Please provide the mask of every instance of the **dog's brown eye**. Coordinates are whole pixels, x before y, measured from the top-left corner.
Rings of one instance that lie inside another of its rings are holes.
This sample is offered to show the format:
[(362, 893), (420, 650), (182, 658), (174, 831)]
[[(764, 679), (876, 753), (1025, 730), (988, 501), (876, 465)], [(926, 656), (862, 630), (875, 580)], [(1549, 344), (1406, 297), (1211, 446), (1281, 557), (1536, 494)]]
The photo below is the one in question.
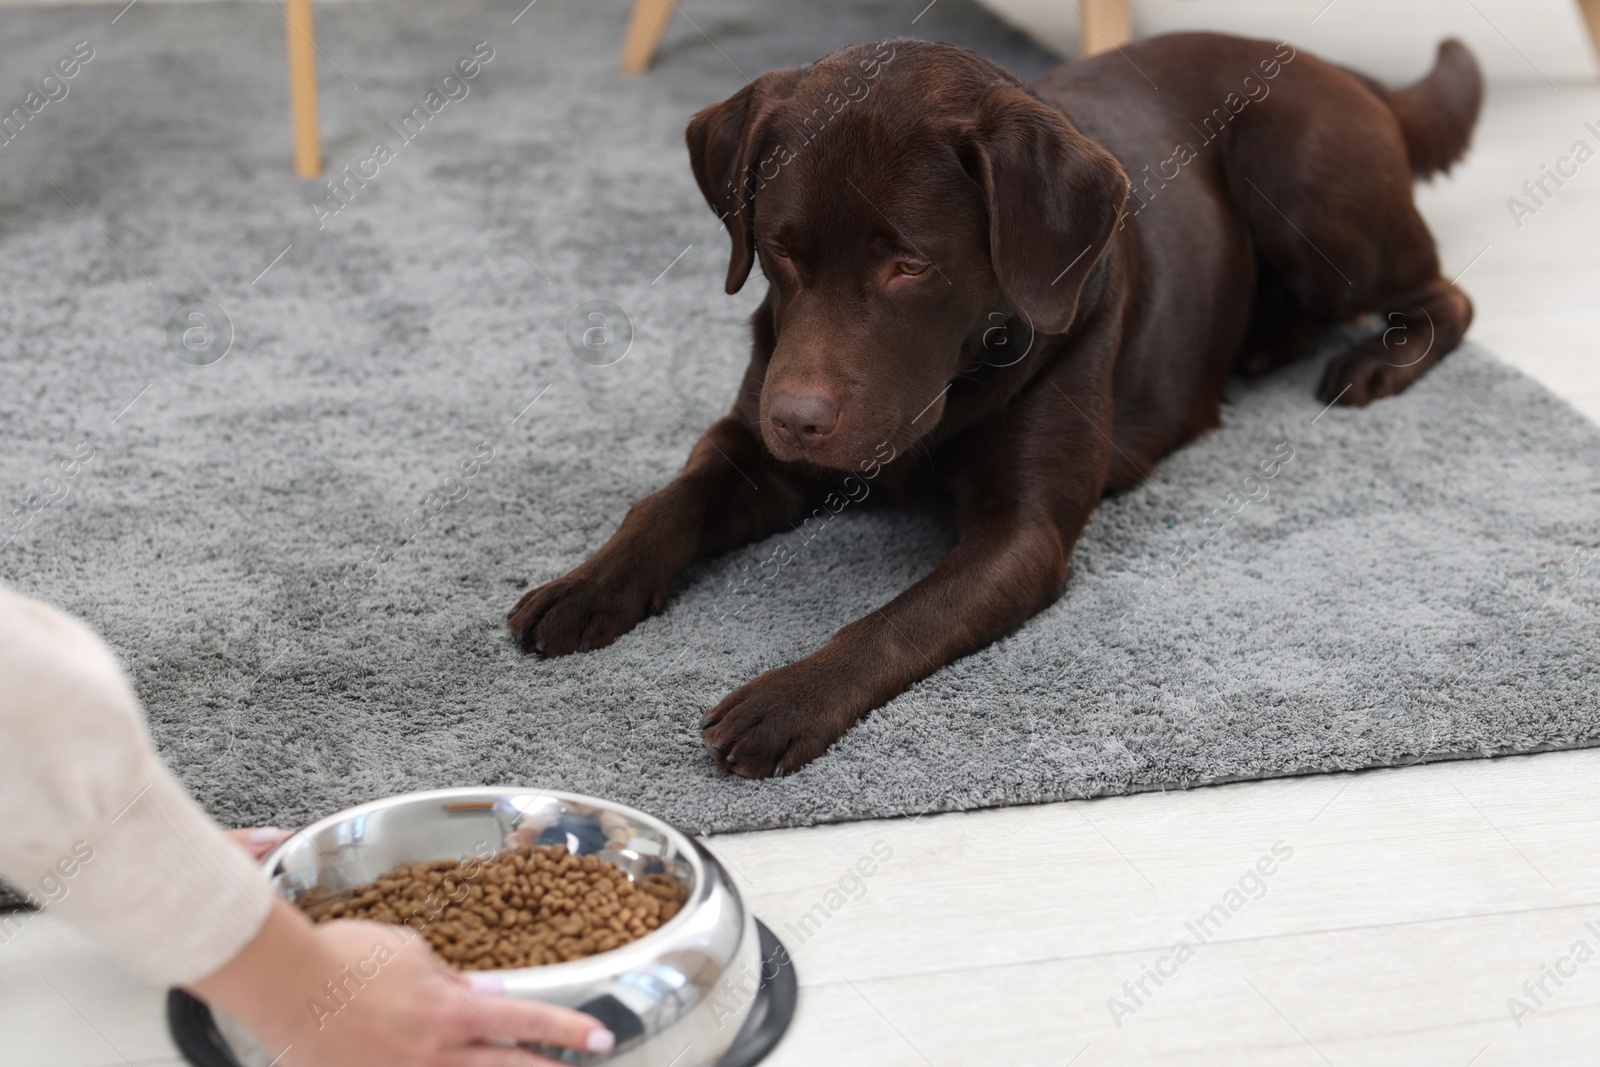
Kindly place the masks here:
[(928, 264), (912, 261), (901, 260), (896, 265), (896, 269), (898, 273), (905, 276), (914, 277), (924, 274), (928, 269)]
[(789, 259), (790, 255), (787, 249), (780, 245), (773, 243), (769, 243), (768, 247), (770, 252), (777, 257), (784, 259)]

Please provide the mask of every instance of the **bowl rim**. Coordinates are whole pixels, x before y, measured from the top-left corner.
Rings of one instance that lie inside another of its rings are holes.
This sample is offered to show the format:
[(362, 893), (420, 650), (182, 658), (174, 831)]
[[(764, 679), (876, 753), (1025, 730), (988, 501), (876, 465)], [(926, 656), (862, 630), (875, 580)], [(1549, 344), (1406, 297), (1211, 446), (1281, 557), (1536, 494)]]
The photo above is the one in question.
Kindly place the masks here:
[[(670, 921), (624, 945), (574, 960), (516, 968), (500, 968), (468, 973), (491, 973), (504, 978), (511, 976), (538, 976), (539, 984), (568, 984), (560, 979), (572, 975), (572, 981), (583, 981), (581, 974), (600, 970), (600, 961), (616, 960), (623, 971), (631, 965), (619, 962), (627, 955), (641, 955), (635, 950), (688, 923), (710, 889), (708, 878), (708, 863), (712, 858), (696, 840), (664, 820), (626, 804), (588, 795), (553, 789), (519, 786), (444, 787), (398, 794), (342, 809), (293, 832), (262, 858), (262, 868), (271, 882), (276, 880), (274, 869), (284, 854), (301, 839), (340, 822), (404, 804), (460, 800), (505, 799), (515, 797), (547, 797), (594, 807), (618, 814), (661, 832), (691, 869), (693, 879), (688, 898)], [(731, 882), (724, 876), (722, 880), (738, 899)], [(274, 893), (294, 904), (274, 885)], [(603, 970), (608, 973), (619, 968), (607, 965)], [(519, 815), (527, 815), (523, 806), (517, 806)], [(503, 844), (496, 848), (496, 854), (505, 848)]]

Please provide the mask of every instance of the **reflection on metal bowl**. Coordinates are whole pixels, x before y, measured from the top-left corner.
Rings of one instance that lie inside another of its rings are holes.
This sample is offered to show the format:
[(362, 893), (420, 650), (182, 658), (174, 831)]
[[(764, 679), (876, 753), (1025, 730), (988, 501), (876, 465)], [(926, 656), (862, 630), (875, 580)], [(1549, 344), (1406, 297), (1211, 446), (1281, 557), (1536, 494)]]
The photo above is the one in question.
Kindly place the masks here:
[[(670, 921), (632, 943), (579, 960), (496, 972), (509, 995), (578, 1008), (602, 1019), (618, 1038), (613, 1052), (600, 1056), (538, 1048), (539, 1053), (571, 1063), (629, 1067), (714, 1067), (753, 1063), (776, 1043), (793, 1010), (794, 978), (786, 951), (749, 913), (721, 865), (698, 843), (667, 824), (635, 809), (594, 798), (550, 791), (503, 787), (438, 790), (404, 795), (359, 806), (326, 818), (291, 837), (263, 861), (277, 891), (292, 901), (315, 886), (338, 891), (372, 880), (397, 865), (434, 859), (481, 857), (493, 850), (527, 844), (563, 844), (571, 851), (615, 864), (635, 879), (662, 872), (683, 884), (689, 899)], [(267, 1067), (271, 1060), (238, 1024), (218, 1014), (213, 1027), (184, 1025), (210, 1031), (210, 1042), (240, 1067)], [(178, 1042), (193, 1062), (202, 1062), (188, 1046), (205, 1041), (178, 1033), (181, 1013), (194, 1014), (188, 1005), (174, 1003), (168, 1010)]]

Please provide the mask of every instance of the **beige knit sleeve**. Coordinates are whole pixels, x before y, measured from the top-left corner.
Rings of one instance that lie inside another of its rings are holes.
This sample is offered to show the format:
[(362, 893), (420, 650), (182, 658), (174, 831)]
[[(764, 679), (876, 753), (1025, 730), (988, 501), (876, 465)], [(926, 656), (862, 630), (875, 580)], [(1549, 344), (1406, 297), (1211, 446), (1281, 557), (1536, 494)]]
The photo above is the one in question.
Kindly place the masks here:
[(271, 890), (257, 865), (226, 837), (171, 776), (152, 749), (136, 697), (110, 649), (86, 626), (50, 607), (0, 587), (0, 812), (0, 876), (30, 901), (62, 915), (95, 937), (129, 970), (159, 984), (185, 984), (210, 974), (234, 956), (260, 929), (271, 903)]

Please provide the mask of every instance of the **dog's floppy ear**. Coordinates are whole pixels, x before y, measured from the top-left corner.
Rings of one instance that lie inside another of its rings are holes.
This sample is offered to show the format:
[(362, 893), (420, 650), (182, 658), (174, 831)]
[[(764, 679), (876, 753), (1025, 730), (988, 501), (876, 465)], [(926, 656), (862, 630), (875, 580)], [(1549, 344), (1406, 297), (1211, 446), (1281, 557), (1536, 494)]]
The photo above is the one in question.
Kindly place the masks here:
[(733, 243), (725, 290), (731, 295), (741, 289), (754, 263), (753, 219), (754, 197), (759, 183), (756, 168), (766, 121), (773, 103), (790, 96), (805, 68), (790, 68), (764, 73), (727, 100), (700, 110), (691, 120), (685, 134), (693, 172), (704, 197), (726, 227)]
[(984, 190), (989, 218), (991, 260), (1004, 297), (1041, 332), (1064, 333), (1072, 322), (1084, 282), (1107, 243), (1127, 199), (1129, 182), (1121, 166), (1107, 151), (1075, 130), (1061, 114), (1016, 84), (994, 84), (983, 96), (970, 136), (969, 168)]

